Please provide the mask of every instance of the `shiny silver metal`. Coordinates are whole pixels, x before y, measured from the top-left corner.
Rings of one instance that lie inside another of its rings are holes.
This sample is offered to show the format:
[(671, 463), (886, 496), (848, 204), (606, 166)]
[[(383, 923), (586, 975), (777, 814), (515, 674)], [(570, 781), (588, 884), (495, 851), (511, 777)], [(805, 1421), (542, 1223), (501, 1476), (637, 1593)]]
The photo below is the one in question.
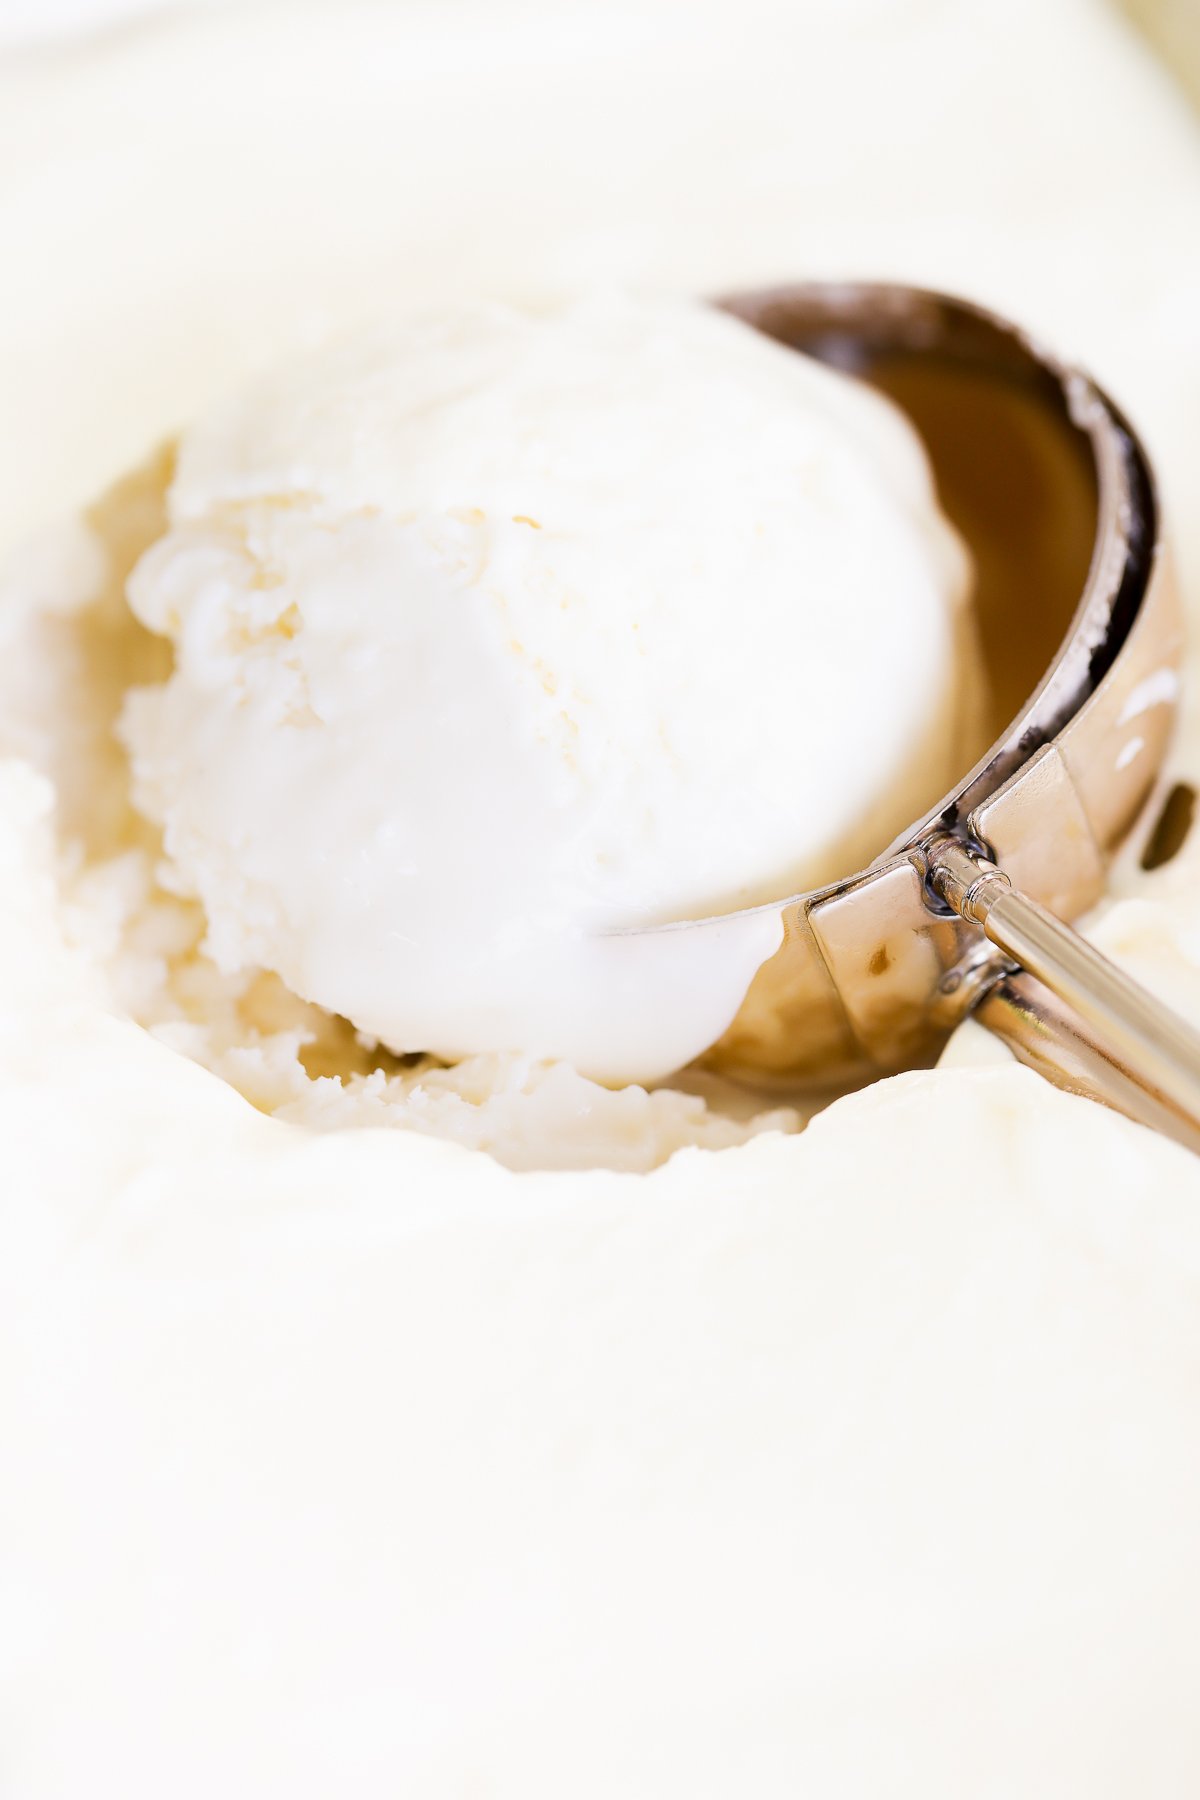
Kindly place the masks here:
[(913, 418), (931, 455), (943, 504), (973, 550), (977, 574), (976, 604), (986, 666), (1004, 725), (979, 763), (858, 875), (779, 902), (782, 944), (754, 977), (734, 1021), (701, 1062), (760, 1084), (832, 1092), (936, 1057), (953, 1027), (972, 1009), (1024, 1059), (1061, 1084), (1104, 1100), (1200, 1148), (1200, 1037), (1064, 927), (1102, 895), (1108, 866), (1152, 794), (1174, 723), (1182, 642), (1179, 602), (1161, 535), (1152, 469), (1130, 425), (1086, 374), (1059, 362), (1015, 327), (973, 305), (902, 286), (805, 285), (730, 298), (726, 307), (775, 339), (857, 374), (891, 394)]
[[(950, 836), (934, 839), (925, 849), (928, 881), (962, 918), (980, 925), (987, 939), (1016, 966), (1042, 983), (1073, 1015), (1073, 1035), (1087, 1034), (1089, 1044), (1135, 1080), (1140, 1088), (1200, 1127), (1200, 1033), (1156, 1000), (1093, 947), (1036, 902), (1015, 890), (1004, 872)], [(1048, 1015), (1043, 1009), (1039, 1041), (1048, 1055)], [(1000, 1028), (1003, 1036), (1012, 1037), (1006, 1017)]]
[(1141, 1078), (1139, 1072), (1109, 1047), (1107, 1033), (1095, 1034), (1074, 1011), (1031, 975), (1019, 972), (1004, 976), (990, 988), (974, 1016), (1004, 1041), (1019, 1059), (1061, 1087), (1103, 1103), (1172, 1138), (1195, 1153), (1200, 1153), (1200, 1130), (1193, 1110), (1180, 1111)]

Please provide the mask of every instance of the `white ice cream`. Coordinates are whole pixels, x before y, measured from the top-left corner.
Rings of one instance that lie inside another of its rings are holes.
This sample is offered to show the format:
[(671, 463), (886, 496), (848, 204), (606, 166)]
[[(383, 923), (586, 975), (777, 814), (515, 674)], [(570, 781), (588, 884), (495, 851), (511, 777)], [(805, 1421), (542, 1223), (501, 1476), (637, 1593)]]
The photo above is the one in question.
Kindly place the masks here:
[[(128, 597), (141, 621), (175, 645), (171, 680), (135, 694), (125, 720), (139, 804), (162, 827), (175, 881), (203, 901), (213, 957), (227, 971), (258, 965), (395, 1050), (447, 1057), (514, 1050), (559, 1059), (608, 1081), (661, 1077), (710, 1045), (742, 995), (698, 962), (683, 983), (642, 954), (633, 992), (613, 972), (626, 947), (602, 942), (608, 932), (748, 907), (859, 869), (969, 767), (966, 558), (939, 513), (916, 434), (882, 397), (705, 306), (607, 295), (541, 316), (486, 307), (389, 325), (283, 370), (185, 434), (168, 500), (169, 530), (135, 568)], [(778, 940), (767, 921), (739, 987)]]
[[(111, 724), (126, 685), (162, 679), (164, 650), (92, 589), (164, 528), (154, 492), (58, 538), (63, 562), (28, 553), (0, 622), (0, 1422), (0, 1784), (14, 1800), (239, 1796), (532, 1800), (726, 1800), (1190, 1797), (1200, 1785), (1194, 1699), (1200, 1679), (1200, 1176), (1187, 1154), (1002, 1062), (913, 1073), (833, 1105), (808, 1130), (713, 1154), (685, 1148), (654, 1175), (523, 1174), (408, 1130), (341, 1129), (387, 1118), (385, 1087), (423, 1077), (378, 1069), (335, 1091), (295, 1066), (299, 1020), (279, 992), (204, 965), (200, 907), (155, 888), (156, 835), (126, 812)], [(1191, 606), (1200, 590), (1200, 136), (1184, 105), (1099, 0), (721, 0), (354, 5), (241, 8), (0, 67), (0, 534), (6, 543), (71, 509), (259, 368), (378, 311), (383, 293), (437, 308), (482, 288), (533, 301), (608, 280), (698, 294), (809, 276), (891, 275), (978, 295), (1090, 364), (1136, 416), (1158, 463)], [(1131, 862), (1097, 931), (1110, 949), (1200, 1017), (1200, 832), (1151, 877)], [(669, 1095), (612, 1094), (636, 1139)], [(1182, 738), (1173, 773), (1200, 779), (1200, 738)], [(594, 1101), (541, 1086), (547, 1116)]]

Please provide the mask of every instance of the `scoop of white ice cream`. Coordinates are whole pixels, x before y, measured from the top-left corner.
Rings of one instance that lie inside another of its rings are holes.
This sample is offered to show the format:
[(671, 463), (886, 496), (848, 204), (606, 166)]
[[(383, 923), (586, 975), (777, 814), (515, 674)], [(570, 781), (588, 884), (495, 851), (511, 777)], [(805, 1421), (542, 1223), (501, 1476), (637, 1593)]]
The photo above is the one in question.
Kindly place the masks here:
[[(447, 1055), (509, 1049), (564, 1058), (605, 1080), (667, 1074), (721, 1032), (754, 969), (779, 941), (774, 917), (742, 939), (723, 981), (692, 964), (676, 969), (674, 995), (648, 988), (636, 963), (615, 974), (606, 933), (744, 908), (861, 866), (963, 766), (964, 555), (937, 507), (922, 449), (908, 424), (878, 396), (700, 304), (603, 296), (547, 316), (485, 308), (382, 329), (282, 371), (185, 436), (169, 501), (170, 530), (137, 567), (128, 592), (136, 615), (175, 644), (173, 677), (132, 697), (124, 723), (141, 807), (161, 825), (177, 881), (204, 901), (214, 956), (227, 968), (257, 963), (393, 1049)], [(683, 989), (713, 998), (684, 1016)]]

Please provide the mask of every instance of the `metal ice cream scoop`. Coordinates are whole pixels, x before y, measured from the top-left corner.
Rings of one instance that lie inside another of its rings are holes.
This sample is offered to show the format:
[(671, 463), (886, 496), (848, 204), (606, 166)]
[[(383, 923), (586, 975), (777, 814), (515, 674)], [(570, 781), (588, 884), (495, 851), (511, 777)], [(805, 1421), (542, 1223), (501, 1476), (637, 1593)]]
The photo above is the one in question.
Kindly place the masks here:
[(1200, 1034), (1132, 981), (1066, 925), (1101, 897), (1109, 864), (1153, 793), (1175, 719), (1182, 640), (1179, 602), (1161, 536), (1153, 470), (1131, 427), (1091, 379), (1044, 352), (1012, 325), (970, 304), (902, 286), (806, 285), (732, 297), (727, 308), (774, 339), (862, 377), (894, 398), (919, 429), (932, 459), (942, 504), (975, 556), (978, 624), (997, 716), (1011, 720), (979, 763), (861, 874), (781, 902), (782, 944), (756, 974), (731, 1025), (702, 1060), (736, 1077), (832, 1090), (934, 1059), (954, 1026), (969, 1012), (1055, 1083), (1104, 1101), (1200, 1150)]

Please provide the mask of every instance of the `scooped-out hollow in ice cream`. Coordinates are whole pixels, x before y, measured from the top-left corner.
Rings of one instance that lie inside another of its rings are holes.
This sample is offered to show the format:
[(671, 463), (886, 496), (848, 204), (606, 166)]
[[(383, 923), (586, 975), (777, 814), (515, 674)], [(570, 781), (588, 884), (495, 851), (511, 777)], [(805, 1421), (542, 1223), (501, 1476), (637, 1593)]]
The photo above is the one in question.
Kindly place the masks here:
[(709, 979), (700, 949), (667, 997), (644, 984), (624, 929), (750, 908), (860, 867), (962, 771), (972, 730), (967, 557), (938, 508), (924, 452), (908, 422), (880, 396), (699, 303), (604, 294), (546, 313), (478, 305), (423, 320), (393, 319), (269, 376), (183, 435), (168, 501), (169, 528), (136, 567), (127, 592), (136, 615), (175, 648), (170, 678), (130, 695), (123, 722), (139, 807), (162, 828), (172, 881), (204, 903), (212, 957), (226, 970), (258, 965), (392, 1050), (444, 1056), (520, 1049), (613, 1082), (664, 1076), (719, 1036), (779, 930), (773, 915), (726, 933)]

